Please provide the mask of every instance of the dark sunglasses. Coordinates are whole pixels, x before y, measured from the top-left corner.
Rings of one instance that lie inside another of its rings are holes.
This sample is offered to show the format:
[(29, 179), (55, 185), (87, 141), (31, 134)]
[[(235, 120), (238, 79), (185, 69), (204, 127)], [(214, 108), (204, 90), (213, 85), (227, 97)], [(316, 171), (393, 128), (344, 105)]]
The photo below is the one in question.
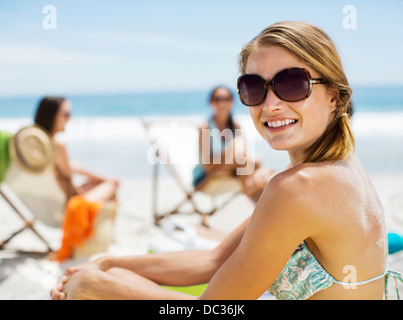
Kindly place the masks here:
[(230, 97), (215, 97), (211, 100), (218, 103), (221, 102), (228, 102), (232, 101), (232, 98)]
[(325, 84), (324, 80), (320, 78), (312, 78), (308, 70), (304, 68), (288, 68), (279, 72), (269, 81), (265, 81), (261, 76), (254, 74), (245, 74), (240, 76), (237, 82), (238, 94), (242, 103), (247, 106), (256, 106), (261, 104), (266, 98), (269, 86), (271, 87), (275, 95), (280, 99), (287, 102), (297, 102), (308, 98), (312, 91), (313, 84)]

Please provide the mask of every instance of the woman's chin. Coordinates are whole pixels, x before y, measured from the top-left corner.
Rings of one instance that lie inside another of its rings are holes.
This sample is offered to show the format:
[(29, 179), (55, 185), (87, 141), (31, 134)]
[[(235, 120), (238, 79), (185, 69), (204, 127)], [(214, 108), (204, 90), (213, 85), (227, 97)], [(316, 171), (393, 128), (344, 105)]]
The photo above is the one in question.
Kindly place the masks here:
[(289, 141), (280, 141), (283, 139), (278, 139), (278, 136), (277, 139), (266, 139), (266, 140), (271, 148), (275, 150), (281, 151), (285, 151), (290, 149), (291, 145), (290, 147)]
[(284, 146), (270, 145), (270, 146), (273, 150), (280, 151), (286, 151), (289, 150), (285, 147)]

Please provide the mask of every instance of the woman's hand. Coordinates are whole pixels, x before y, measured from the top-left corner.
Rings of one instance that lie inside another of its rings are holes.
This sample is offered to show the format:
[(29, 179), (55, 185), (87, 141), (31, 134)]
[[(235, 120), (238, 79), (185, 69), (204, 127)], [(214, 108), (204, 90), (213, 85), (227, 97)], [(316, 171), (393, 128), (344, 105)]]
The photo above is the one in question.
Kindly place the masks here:
[(94, 284), (96, 280), (97, 273), (102, 271), (94, 269), (82, 269), (84, 270), (77, 271), (70, 276), (65, 277), (61, 290), (61, 294), (64, 298), (60, 300), (91, 300), (96, 299), (96, 290)]
[(51, 291), (50, 294), (53, 300), (66, 300), (66, 294), (64, 290), (66, 285), (75, 274), (84, 270), (97, 270), (104, 271), (106, 270), (105, 259), (101, 258), (94, 261), (84, 263), (76, 266), (70, 267), (66, 269), (63, 276), (59, 280)]

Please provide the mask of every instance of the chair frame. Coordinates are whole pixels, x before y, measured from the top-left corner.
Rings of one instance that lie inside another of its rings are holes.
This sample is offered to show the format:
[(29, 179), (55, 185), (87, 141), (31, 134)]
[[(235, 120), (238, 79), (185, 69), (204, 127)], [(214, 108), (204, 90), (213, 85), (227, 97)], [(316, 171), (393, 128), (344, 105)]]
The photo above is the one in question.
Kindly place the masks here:
[[(38, 172), (31, 172), (31, 170), (26, 170), (23, 165), (16, 160), (16, 155), (11, 153), (11, 160), (4, 182), (0, 184), (0, 195), (13, 210), (24, 222), (24, 226), (10, 235), (7, 239), (0, 242), (0, 250), (4, 248), (11, 240), (25, 230), (29, 229), (47, 246), (47, 253), (59, 251), (59, 247), (53, 249), (48, 240), (33, 226), (37, 220), (50, 227), (59, 228), (63, 231), (63, 223), (66, 205), (68, 199), (65, 193), (58, 183), (54, 173), (54, 165), (50, 161), (44, 169)], [(96, 231), (89, 240), (82, 246), (75, 248), (74, 256), (80, 256), (98, 253), (112, 237), (100, 236)], [(116, 204), (110, 205), (105, 202), (98, 214), (95, 222), (96, 226), (102, 224), (103, 231), (110, 230), (110, 222), (115, 214)], [(35, 185), (34, 189), (30, 186), (29, 182), (35, 181)], [(46, 202), (49, 196), (52, 198), (52, 202)], [(45, 189), (45, 185), (50, 188)], [(39, 194), (34, 192), (39, 190)], [(45, 194), (45, 199), (41, 196)]]
[[(7, 238), (0, 243), (0, 250), (4, 250), (7, 244), (15, 237), (25, 230), (28, 229), (32, 231), (38, 239), (46, 245), (47, 249), (44, 253), (50, 253), (54, 251), (54, 249), (50, 245), (48, 241), (37, 231), (34, 225), (35, 221), (28, 218), (23, 214), (23, 211), (28, 211), (30, 210), (17, 201), (13, 200), (14, 196), (11, 190), (4, 183), (0, 185), (0, 195), (8, 204), (12, 209), (24, 222), (24, 226), (18, 230), (14, 232)], [(14, 197), (17, 198), (17, 196)]]
[[(196, 214), (200, 215), (202, 220), (201, 223), (204, 226), (209, 228), (208, 217), (212, 216), (218, 211), (222, 209), (232, 201), (239, 195), (243, 193), (243, 191), (230, 192), (228, 198), (219, 205), (215, 204), (211, 210), (205, 211), (200, 209), (194, 198), (197, 192), (203, 192), (203, 189), (210, 180), (214, 179), (213, 175), (208, 175), (202, 183), (190, 190), (183, 182), (175, 166), (171, 162), (168, 154), (165, 154), (161, 149), (157, 140), (152, 138), (149, 133), (151, 126), (149, 122), (143, 119), (142, 123), (145, 129), (147, 138), (149, 142), (155, 149), (155, 154), (158, 159), (161, 159), (176, 183), (185, 195), (185, 198), (175, 206), (172, 210), (164, 212), (159, 212), (157, 207), (158, 197), (159, 172), (160, 168), (160, 160), (153, 164), (152, 181), (152, 211), (155, 225), (159, 226), (162, 219), (171, 215), (178, 214)], [(180, 209), (187, 203), (190, 203), (192, 207), (192, 211), (184, 211)], [(209, 196), (214, 200), (216, 200), (214, 194)]]

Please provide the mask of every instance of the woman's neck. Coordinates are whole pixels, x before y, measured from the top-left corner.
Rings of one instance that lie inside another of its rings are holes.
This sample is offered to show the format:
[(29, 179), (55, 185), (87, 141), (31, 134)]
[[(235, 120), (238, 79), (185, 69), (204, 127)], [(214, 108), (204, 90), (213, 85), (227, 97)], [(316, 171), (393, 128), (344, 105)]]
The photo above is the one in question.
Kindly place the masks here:
[(303, 150), (291, 150), (293, 151), (288, 151), (290, 162), (289, 167), (295, 167), (303, 163), (304, 163), (305, 158), (305, 154)]
[(56, 142), (56, 133), (51, 133), (50, 136), (50, 138), (52, 142)]
[(214, 116), (213, 114), (213, 119), (218, 129), (221, 131), (227, 128), (228, 128), (228, 123), (229, 117), (222, 117), (218, 116), (215, 114)]

